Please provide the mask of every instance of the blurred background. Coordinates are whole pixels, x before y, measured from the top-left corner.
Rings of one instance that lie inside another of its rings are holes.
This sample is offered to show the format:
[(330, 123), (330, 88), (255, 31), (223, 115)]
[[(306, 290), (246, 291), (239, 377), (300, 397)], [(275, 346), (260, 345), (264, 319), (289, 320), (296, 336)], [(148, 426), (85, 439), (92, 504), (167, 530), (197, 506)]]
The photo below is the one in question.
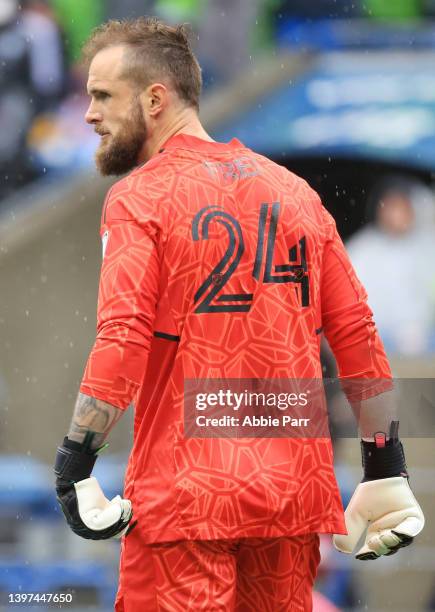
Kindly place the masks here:
[[(310, 181), (334, 217), (367, 293), (396, 378), (435, 378), (435, 0), (122, 0), (0, 0), (0, 517), (0, 609), (7, 609), (8, 592), (72, 592), (73, 600), (67, 610), (112, 610), (117, 583), (118, 543), (84, 542), (69, 532), (54, 500), (52, 466), (56, 447), (67, 430), (86, 358), (95, 338), (95, 313), (101, 253), (99, 223), (104, 194), (111, 182), (96, 175), (92, 159), (98, 139), (83, 117), (89, 101), (85, 93), (86, 76), (79, 64), (80, 48), (92, 29), (106, 19), (155, 14), (171, 22), (190, 22), (194, 30), (193, 43), (205, 76), (201, 118), (215, 139), (225, 141), (235, 137)], [(397, 555), (371, 563), (357, 562), (333, 552), (329, 537), (322, 538), (322, 564), (318, 576), (315, 612), (339, 610), (408, 611), (435, 610), (435, 500), (434, 439), (407, 439), (407, 457), (414, 489), (429, 522), (415, 545)], [(129, 414), (110, 436), (110, 448), (97, 464), (96, 473), (108, 497), (120, 492), (132, 434)], [(360, 478), (360, 454), (357, 439), (336, 439), (337, 473), (345, 504)], [(334, 376), (335, 363), (326, 343), (323, 350), (325, 375)], [(329, 401), (339, 401), (333, 392)]]

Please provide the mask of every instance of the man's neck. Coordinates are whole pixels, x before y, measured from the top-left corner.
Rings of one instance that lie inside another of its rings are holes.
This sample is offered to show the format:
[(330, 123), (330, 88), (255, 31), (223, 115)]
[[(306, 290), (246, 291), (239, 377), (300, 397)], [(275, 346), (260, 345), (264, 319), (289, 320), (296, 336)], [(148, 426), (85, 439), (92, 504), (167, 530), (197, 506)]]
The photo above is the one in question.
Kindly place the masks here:
[(202, 125), (196, 112), (192, 109), (186, 109), (175, 117), (161, 126), (156, 126), (144, 144), (140, 157), (139, 163), (141, 164), (146, 162), (159, 152), (165, 143), (172, 137), (180, 133), (193, 136), (213, 143), (213, 140), (205, 130)]

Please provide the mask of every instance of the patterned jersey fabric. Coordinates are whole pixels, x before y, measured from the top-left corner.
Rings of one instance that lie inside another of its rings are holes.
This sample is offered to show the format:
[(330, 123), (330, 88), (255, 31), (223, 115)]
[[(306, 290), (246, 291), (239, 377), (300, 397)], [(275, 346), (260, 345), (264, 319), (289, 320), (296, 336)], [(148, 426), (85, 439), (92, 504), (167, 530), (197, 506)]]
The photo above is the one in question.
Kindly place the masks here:
[(120, 581), (115, 606), (115, 612), (160, 612), (164, 611), (179, 612), (250, 612), (259, 610), (263, 612), (311, 612), (313, 595), (312, 589), (320, 558), (318, 534), (309, 534), (276, 538), (245, 538), (233, 540), (188, 540), (160, 543), (146, 546), (134, 532), (123, 539), (120, 566)]
[[(333, 471), (331, 442), (326, 438), (185, 438), (183, 430), (183, 392), (185, 379), (228, 378), (321, 378), (320, 335), (322, 329), (335, 355), (342, 381), (358, 378), (378, 381), (392, 376), (361, 285), (346, 254), (332, 217), (306, 182), (270, 160), (247, 149), (236, 139), (224, 145), (181, 134), (172, 137), (155, 157), (112, 186), (102, 211), (101, 233), (105, 247), (99, 290), (97, 337), (84, 374), (80, 391), (124, 409), (133, 404), (135, 412), (134, 441), (126, 476), (125, 496), (132, 500), (141, 535), (147, 543), (184, 539), (219, 539), (249, 537), (276, 537), (314, 532), (345, 533), (342, 506)], [(354, 400), (381, 392), (375, 381), (371, 387), (352, 392)]]

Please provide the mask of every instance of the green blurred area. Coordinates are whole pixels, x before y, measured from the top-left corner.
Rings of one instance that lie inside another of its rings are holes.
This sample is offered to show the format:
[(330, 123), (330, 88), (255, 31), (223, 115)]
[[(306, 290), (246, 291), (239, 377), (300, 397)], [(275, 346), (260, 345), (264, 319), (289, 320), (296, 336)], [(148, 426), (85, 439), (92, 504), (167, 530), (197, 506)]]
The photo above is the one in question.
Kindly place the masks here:
[(363, 14), (379, 20), (405, 20), (418, 18), (422, 16), (423, 8), (420, 0), (365, 0), (362, 4)]
[(104, 21), (105, 11), (105, 0), (50, 0), (56, 17), (64, 33), (66, 50), (70, 63), (79, 60), (81, 52), (81, 47), (93, 29)]
[(207, 4), (207, 0), (157, 0), (155, 4), (157, 13), (164, 19), (179, 21), (181, 22), (186, 21), (194, 23), (200, 18), (204, 9)]

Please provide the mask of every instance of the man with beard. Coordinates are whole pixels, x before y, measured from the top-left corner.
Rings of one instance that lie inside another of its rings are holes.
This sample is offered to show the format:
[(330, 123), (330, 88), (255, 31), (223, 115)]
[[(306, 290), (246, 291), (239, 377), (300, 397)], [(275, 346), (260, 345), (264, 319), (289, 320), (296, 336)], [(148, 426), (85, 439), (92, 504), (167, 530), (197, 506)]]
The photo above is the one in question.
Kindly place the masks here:
[[(219, 397), (231, 400), (232, 390), (207, 393), (209, 379), (253, 379), (254, 391), (264, 378), (321, 379), (320, 334), (322, 325), (337, 360), (348, 396), (359, 412), (366, 483), (359, 485), (347, 519), (349, 535), (338, 536), (336, 546), (350, 553), (372, 519), (359, 558), (369, 559), (396, 552), (422, 530), (423, 515), (407, 483), (403, 451), (393, 425), (394, 409), (385, 401), (381, 411), (378, 396), (389, 396), (391, 373), (362, 288), (347, 257), (332, 218), (305, 181), (234, 140), (228, 143), (214, 142), (198, 119), (201, 72), (183, 27), (170, 27), (153, 18), (120, 22), (112, 21), (96, 29), (84, 49), (89, 63), (88, 93), (92, 99), (85, 118), (102, 138), (95, 159), (101, 174), (131, 173), (111, 187), (104, 204), (101, 221), (103, 257), (99, 291), (97, 337), (88, 360), (69, 431), (57, 453), (55, 466), (57, 496), (69, 524), (77, 535), (94, 540), (123, 536), (116, 611), (161, 610), (291, 610), (308, 612), (312, 607), (312, 588), (319, 560), (319, 532), (346, 534), (340, 497), (334, 476), (330, 440), (324, 437), (240, 437), (210, 430), (202, 435), (188, 431), (189, 383), (209, 401), (207, 416)], [(124, 497), (107, 500), (91, 472), (108, 433), (129, 406), (135, 411), (134, 442), (127, 469)], [(359, 385), (347, 384), (357, 376)]]

